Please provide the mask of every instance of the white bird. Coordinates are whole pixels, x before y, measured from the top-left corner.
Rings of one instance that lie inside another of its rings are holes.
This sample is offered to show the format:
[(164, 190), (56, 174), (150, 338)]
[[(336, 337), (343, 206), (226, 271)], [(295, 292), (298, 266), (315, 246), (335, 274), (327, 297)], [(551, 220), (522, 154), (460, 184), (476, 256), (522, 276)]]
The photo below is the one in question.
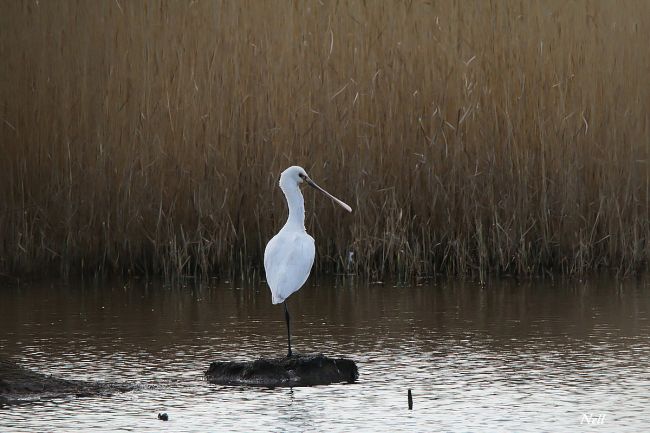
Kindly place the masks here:
[(351, 207), (327, 192), (311, 180), (304, 169), (298, 166), (292, 166), (283, 171), (280, 177), (279, 185), (285, 195), (289, 210), (288, 220), (283, 227), (269, 242), (266, 247), (264, 257), (264, 265), (266, 273), (266, 279), (271, 291), (273, 304), (284, 303), (285, 319), (287, 327), (288, 343), (288, 357), (292, 357), (290, 329), (290, 318), (286, 302), (288, 297), (301, 288), (308, 278), (314, 261), (315, 253), (314, 239), (307, 233), (304, 224), (305, 214), (303, 197), (299, 185), (304, 182), (323, 193), (349, 212), (353, 211)]

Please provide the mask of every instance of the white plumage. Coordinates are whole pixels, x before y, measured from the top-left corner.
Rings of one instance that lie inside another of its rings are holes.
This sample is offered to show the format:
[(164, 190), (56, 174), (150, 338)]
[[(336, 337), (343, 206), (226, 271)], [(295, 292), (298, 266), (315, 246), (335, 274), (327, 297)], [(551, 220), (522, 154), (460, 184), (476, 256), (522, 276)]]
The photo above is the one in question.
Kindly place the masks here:
[(314, 261), (315, 253), (314, 239), (303, 230), (302, 233), (283, 228), (268, 244), (265, 251), (264, 263), (267, 281), (272, 293), (272, 303), (277, 304), (281, 303), (292, 294), (301, 288), (308, 278)]
[(287, 221), (283, 227), (269, 242), (266, 247), (264, 257), (264, 264), (267, 282), (271, 291), (273, 304), (285, 303), (285, 319), (287, 324), (289, 348), (288, 356), (291, 356), (290, 330), (290, 319), (285, 300), (292, 294), (301, 288), (308, 278), (314, 261), (315, 253), (314, 239), (306, 231), (304, 225), (304, 201), (299, 185), (304, 182), (322, 192), (351, 213), (350, 207), (315, 184), (309, 177), (303, 168), (296, 166), (291, 166), (281, 173), (279, 184), (286, 198), (289, 210), (289, 215)]

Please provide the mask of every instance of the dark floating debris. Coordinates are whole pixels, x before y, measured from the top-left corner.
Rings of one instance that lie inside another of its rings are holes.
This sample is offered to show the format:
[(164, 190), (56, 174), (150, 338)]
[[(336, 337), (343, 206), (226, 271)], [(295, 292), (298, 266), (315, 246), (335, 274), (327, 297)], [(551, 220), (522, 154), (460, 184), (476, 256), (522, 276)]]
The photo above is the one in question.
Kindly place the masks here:
[(158, 419), (164, 421), (168, 421), (169, 419), (168, 414), (166, 413), (158, 413)]
[(358, 378), (358, 369), (353, 360), (342, 358), (330, 358), (320, 354), (300, 355), (296, 354), (290, 357), (271, 359), (259, 359), (252, 361), (213, 362), (205, 373), (206, 379), (211, 383), (223, 385), (246, 385), (270, 387), (292, 387), (322, 385), (337, 383), (354, 383)]
[(411, 389), (408, 389), (408, 409), (411, 410), (413, 409), (413, 401)]

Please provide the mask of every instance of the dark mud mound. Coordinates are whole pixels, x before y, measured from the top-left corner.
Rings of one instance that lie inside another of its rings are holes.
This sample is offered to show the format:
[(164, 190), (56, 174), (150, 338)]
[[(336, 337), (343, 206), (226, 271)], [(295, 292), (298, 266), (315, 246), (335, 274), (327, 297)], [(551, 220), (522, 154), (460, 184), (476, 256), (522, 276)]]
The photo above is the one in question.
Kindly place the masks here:
[(0, 360), (0, 406), (18, 403), (36, 399), (66, 397), (70, 396), (83, 397), (101, 395), (110, 395), (117, 392), (124, 392), (134, 389), (134, 385), (116, 383), (94, 382), (61, 379), (31, 371), (22, 367), (11, 361)]
[(322, 385), (337, 383), (354, 383), (358, 378), (358, 370), (354, 361), (342, 358), (335, 359), (326, 357), (321, 354), (311, 355), (295, 355), (291, 357), (272, 359), (259, 359), (254, 361), (234, 362), (213, 362), (205, 373), (207, 380), (212, 383), (224, 385), (246, 385), (270, 387), (292, 387)]

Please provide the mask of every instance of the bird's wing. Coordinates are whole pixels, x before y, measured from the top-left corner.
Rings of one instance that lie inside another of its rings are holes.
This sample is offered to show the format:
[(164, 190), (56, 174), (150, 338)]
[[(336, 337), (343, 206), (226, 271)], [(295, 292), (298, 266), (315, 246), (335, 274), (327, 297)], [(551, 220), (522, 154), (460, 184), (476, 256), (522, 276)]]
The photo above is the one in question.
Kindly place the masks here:
[(265, 250), (264, 261), (267, 282), (271, 290), (273, 304), (281, 303), (289, 296), (300, 288), (307, 280), (312, 267), (315, 255), (314, 239), (306, 233), (288, 233), (282, 231), (270, 240)]

